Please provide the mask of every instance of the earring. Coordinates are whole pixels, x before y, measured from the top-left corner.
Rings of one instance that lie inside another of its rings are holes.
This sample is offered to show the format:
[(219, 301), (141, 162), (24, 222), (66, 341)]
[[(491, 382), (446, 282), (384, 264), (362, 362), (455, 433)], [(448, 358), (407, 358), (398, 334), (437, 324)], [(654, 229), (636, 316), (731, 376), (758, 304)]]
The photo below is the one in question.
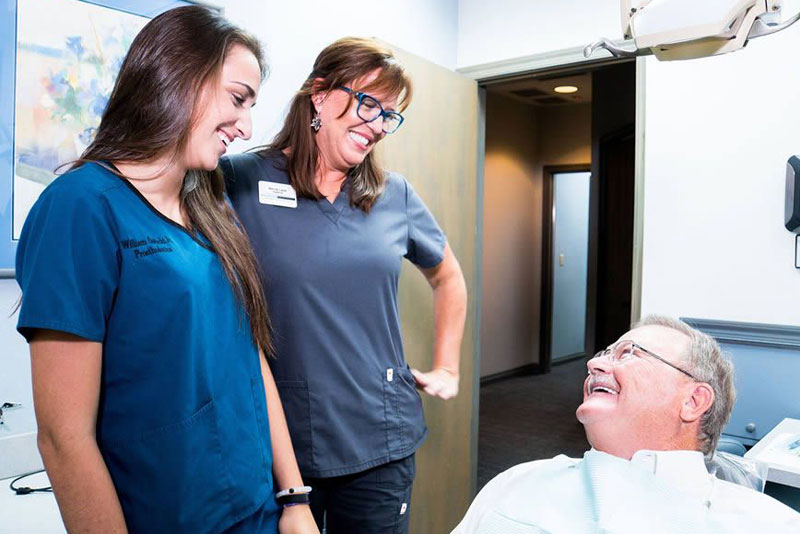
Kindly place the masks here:
[(322, 125), (322, 121), (320, 115), (321, 114), (317, 111), (312, 119), (311, 123), (310, 124), (311, 128), (317, 133), (320, 129)]

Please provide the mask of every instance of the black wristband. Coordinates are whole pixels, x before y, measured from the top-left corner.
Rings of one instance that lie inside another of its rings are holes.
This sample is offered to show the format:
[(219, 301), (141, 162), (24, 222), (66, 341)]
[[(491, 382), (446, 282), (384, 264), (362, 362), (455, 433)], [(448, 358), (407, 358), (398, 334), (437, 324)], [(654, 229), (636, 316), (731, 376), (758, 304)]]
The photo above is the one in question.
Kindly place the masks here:
[(305, 493), (306, 494), (291, 494), (282, 496), (276, 499), (279, 504), (284, 507), (292, 505), (305, 504), (310, 504), (309, 494)]

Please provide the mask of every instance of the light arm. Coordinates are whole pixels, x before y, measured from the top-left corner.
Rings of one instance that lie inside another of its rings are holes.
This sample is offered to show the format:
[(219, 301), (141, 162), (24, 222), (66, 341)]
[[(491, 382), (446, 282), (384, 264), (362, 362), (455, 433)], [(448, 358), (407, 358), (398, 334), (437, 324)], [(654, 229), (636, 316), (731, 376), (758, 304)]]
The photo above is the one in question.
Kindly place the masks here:
[(60, 332), (41, 329), (30, 343), (32, 367), (34, 403), (38, 426), (38, 444), (67, 532), (86, 534), (113, 534), (126, 533), (127, 529), (119, 500), (109, 473), (99, 450), (96, 439), (96, 423), (99, 399), (102, 358), (102, 344)]
[(463, 336), (467, 307), (467, 295), (466, 284), (459, 263), (446, 242), (442, 261), (435, 267), (421, 270), (432, 288), (434, 301), (434, 333), (433, 370), (425, 374), (417, 370), (412, 370), (418, 386), (428, 394), (446, 399), (456, 396), (458, 390), (460, 355), (460, 349)]
[[(285, 416), (274, 379), (270, 369), (264, 357), (260, 355), (261, 374), (263, 379), (269, 420), (270, 434), (273, 456), (273, 472), (275, 483), (275, 491), (304, 485), (295, 456)], [(309, 506), (303, 505), (284, 508), (279, 525), (279, 534), (319, 534)]]

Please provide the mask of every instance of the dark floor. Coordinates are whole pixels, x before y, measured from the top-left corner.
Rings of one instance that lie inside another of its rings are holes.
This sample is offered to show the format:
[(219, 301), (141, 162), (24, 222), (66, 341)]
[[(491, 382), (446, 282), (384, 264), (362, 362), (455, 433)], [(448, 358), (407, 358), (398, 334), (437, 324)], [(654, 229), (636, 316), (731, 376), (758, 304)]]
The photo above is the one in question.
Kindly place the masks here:
[(559, 454), (580, 458), (589, 447), (582, 426), (575, 418), (575, 411), (582, 399), (582, 386), (586, 371), (585, 360), (580, 359), (553, 366), (551, 373), (540, 375), (531, 375), (508, 378), (481, 386), (480, 399), (478, 466), (478, 487), (482, 488), (489, 480), (501, 472), (517, 464), (537, 459), (551, 458)]

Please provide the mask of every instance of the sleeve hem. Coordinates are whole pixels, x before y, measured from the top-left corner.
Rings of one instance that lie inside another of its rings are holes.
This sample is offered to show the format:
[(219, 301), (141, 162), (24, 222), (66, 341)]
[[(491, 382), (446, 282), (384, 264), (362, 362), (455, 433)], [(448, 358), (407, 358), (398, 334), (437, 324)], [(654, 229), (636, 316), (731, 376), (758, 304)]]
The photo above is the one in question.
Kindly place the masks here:
[(90, 341), (103, 343), (104, 336), (78, 325), (56, 321), (26, 321), (20, 322), (17, 326), (17, 330), (29, 344), (33, 335), (37, 330), (52, 330), (74, 335)]
[[(442, 234), (443, 238), (441, 244), (441, 249), (439, 253), (434, 256), (431, 256), (425, 260), (414, 263), (419, 267), (425, 269), (433, 268), (437, 266), (443, 261), (444, 257), (444, 251), (447, 241), (446, 236)], [(430, 261), (425, 261), (429, 259)]]

